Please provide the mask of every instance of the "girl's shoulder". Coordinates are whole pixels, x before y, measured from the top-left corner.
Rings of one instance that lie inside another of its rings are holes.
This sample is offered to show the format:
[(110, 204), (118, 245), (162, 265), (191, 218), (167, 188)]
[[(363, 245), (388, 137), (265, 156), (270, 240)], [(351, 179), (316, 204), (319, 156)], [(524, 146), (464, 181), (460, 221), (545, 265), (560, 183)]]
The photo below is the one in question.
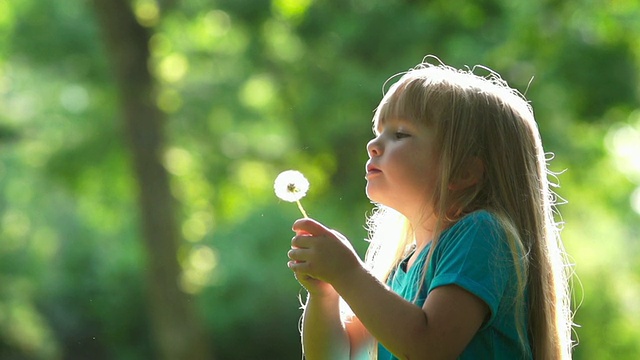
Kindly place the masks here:
[(450, 230), (458, 229), (479, 228), (484, 228), (488, 230), (496, 230), (501, 228), (500, 223), (496, 215), (491, 212), (487, 210), (477, 210), (468, 214), (467, 214), (450, 227)]
[(505, 232), (497, 216), (491, 212), (486, 210), (477, 210), (466, 215), (442, 233), (440, 241), (443, 243), (456, 243), (461, 241), (468, 242), (492, 243), (499, 242), (503, 242), (506, 238)]

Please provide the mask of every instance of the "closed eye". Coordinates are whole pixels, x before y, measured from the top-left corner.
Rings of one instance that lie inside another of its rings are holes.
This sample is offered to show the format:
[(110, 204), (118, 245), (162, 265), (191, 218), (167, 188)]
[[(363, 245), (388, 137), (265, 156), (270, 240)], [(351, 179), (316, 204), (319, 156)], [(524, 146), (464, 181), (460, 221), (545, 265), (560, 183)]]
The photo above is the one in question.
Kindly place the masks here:
[(410, 137), (410, 134), (398, 131), (399, 132), (395, 132), (394, 136), (396, 139), (400, 139), (408, 137)]

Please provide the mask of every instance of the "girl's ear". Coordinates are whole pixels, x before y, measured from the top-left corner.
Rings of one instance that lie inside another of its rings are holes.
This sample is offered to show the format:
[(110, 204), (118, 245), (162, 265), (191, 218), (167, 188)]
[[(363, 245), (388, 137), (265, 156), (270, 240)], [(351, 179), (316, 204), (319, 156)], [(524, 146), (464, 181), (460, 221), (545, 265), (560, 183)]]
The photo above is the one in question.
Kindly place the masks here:
[(473, 157), (466, 168), (462, 171), (461, 177), (455, 179), (448, 185), (448, 189), (452, 191), (456, 191), (463, 190), (475, 185), (481, 181), (484, 175), (484, 165), (481, 159), (477, 157)]

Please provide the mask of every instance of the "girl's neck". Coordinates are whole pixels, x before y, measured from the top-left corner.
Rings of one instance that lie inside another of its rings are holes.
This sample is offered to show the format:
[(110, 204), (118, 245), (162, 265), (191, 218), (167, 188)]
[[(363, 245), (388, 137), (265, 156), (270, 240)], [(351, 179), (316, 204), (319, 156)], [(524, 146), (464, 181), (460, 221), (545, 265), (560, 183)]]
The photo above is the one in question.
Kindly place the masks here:
[(420, 227), (415, 230), (415, 247), (412, 253), (407, 261), (405, 271), (408, 271), (413, 265), (423, 251), (431, 242), (433, 238), (435, 232), (430, 228)]
[(436, 219), (433, 216), (424, 221), (417, 226), (414, 225), (415, 237), (416, 245), (417, 249), (421, 249), (431, 242), (434, 237), (437, 223)]
[(433, 231), (416, 231), (415, 236), (416, 245), (419, 249), (420, 248), (425, 246), (432, 241), (433, 237)]
[(421, 253), (432, 241), (436, 233), (437, 222), (436, 217), (432, 216), (427, 219), (419, 224), (419, 226), (414, 226), (414, 233), (416, 245), (413, 253), (408, 260), (406, 267), (407, 271), (411, 268), (418, 257)]

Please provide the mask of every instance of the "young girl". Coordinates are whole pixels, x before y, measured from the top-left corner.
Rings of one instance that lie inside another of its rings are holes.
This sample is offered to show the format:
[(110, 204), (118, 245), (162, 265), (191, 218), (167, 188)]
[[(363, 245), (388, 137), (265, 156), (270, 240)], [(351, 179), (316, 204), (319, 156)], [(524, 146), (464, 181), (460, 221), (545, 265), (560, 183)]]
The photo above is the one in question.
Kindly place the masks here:
[[(375, 113), (373, 121), (375, 136), (367, 145), (366, 194), (377, 207), (369, 223), (371, 243), (364, 264), (343, 235), (311, 219), (296, 220), (288, 264), (308, 293), (302, 324), (303, 349), (307, 359), (349, 359), (368, 352), (373, 359), (564, 359), (571, 358), (571, 315), (568, 297), (567, 268), (553, 213), (553, 197), (547, 178), (546, 160), (534, 116), (528, 102), (494, 73), (486, 78), (442, 65), (423, 63), (405, 73), (386, 93)], [(349, 311), (340, 310), (342, 300), (348, 304)]]

